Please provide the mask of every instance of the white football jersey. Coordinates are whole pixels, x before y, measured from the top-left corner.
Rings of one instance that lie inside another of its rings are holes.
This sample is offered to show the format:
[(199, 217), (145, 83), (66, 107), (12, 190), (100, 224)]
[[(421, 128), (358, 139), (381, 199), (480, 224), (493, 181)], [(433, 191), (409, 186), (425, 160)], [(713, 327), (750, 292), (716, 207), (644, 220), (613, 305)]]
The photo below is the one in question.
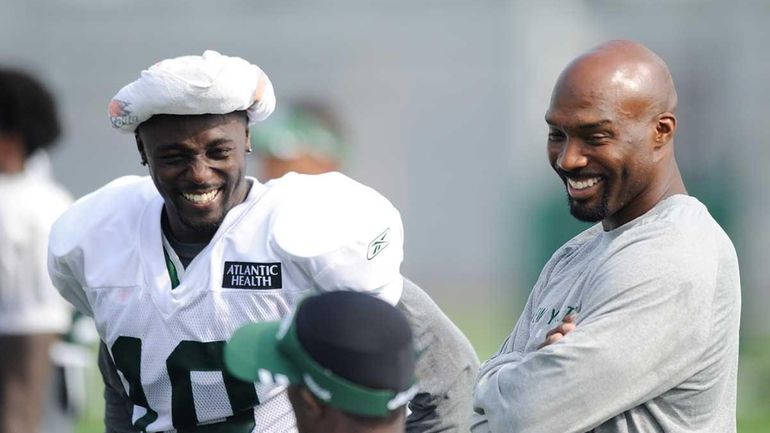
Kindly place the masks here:
[(242, 382), (224, 372), (222, 346), (237, 329), (248, 322), (280, 320), (309, 289), (309, 282), (302, 272), (287, 270), (286, 260), (271, 241), (273, 221), (281, 203), (301, 195), (311, 182), (315, 191), (333, 192), (340, 184), (366, 188), (338, 173), (318, 176), (289, 175), (264, 185), (251, 178), (253, 185), (244, 202), (231, 209), (211, 241), (194, 259), (179, 277), (179, 285), (173, 288), (164, 256), (161, 216), (163, 201), (149, 177), (123, 177), (81, 199), (59, 219), (52, 230), (49, 249), (49, 268), (53, 281), (64, 297), (86, 314), (94, 317), (99, 334), (110, 351), (126, 391), (134, 404), (133, 421), (138, 428), (152, 432), (169, 430), (192, 431), (195, 425), (228, 421), (237, 432), (263, 431), (276, 432), (296, 430), (294, 416), (283, 388)]

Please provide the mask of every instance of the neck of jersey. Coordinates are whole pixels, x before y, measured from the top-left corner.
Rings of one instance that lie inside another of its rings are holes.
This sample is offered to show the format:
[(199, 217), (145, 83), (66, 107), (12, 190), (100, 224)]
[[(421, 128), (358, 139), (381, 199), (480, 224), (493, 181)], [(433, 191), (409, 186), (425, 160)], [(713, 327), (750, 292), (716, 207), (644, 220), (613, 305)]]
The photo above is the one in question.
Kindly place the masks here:
[[(188, 243), (182, 242), (175, 238), (170, 229), (165, 210), (163, 208), (161, 219), (161, 223), (163, 234), (176, 255), (184, 268), (188, 267), (191, 261), (205, 248), (208, 243)], [(170, 278), (172, 282), (172, 287), (175, 288), (179, 283), (179, 277), (182, 273), (184, 269), (177, 269), (170, 257), (171, 252), (167, 251), (164, 246), (164, 254)]]

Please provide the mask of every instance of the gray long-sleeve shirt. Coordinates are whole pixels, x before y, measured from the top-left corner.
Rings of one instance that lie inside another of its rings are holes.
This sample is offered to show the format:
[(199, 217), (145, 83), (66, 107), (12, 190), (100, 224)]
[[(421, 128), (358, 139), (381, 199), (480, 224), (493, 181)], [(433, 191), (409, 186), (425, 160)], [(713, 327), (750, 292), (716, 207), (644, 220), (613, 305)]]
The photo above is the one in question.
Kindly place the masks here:
[[(559, 433), (703, 432), (724, 433), (735, 432), (736, 386), (740, 305), (740, 287), (737, 258), (732, 243), (701, 203), (691, 197), (679, 195), (666, 199), (644, 215), (615, 230), (604, 232), (598, 224), (562, 246), (546, 265), (512, 334), (497, 355), (482, 365), (475, 390), (473, 433)], [(538, 349), (547, 334), (569, 313), (577, 314), (576, 329), (554, 344)]]
[(407, 433), (468, 433), (472, 409), (472, 390), (479, 363), (477, 356), (469, 341), (424, 291), (410, 281), (405, 279), (403, 292), (397, 307), (407, 318), (413, 331), (418, 358), (416, 369), (416, 376), (418, 380), (418, 393), (409, 403), (410, 414), (407, 418), (406, 429)]

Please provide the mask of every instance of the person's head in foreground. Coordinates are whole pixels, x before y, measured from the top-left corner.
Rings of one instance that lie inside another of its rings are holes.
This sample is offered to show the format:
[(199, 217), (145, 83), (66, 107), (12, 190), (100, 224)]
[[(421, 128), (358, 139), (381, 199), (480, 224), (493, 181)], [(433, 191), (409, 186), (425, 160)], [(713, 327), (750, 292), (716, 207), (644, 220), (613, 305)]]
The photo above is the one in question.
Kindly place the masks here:
[(44, 85), (31, 76), (21, 71), (0, 68), (0, 173), (11, 174), (22, 172), (25, 168), (26, 160), (37, 151), (52, 146), (60, 134), (60, 125), (53, 96)]
[(270, 120), (251, 131), (251, 141), (259, 161), (261, 175), (266, 179), (278, 178), (289, 172), (295, 172), (305, 174), (318, 174), (339, 170), (345, 156), (347, 149), (339, 123), (330, 107), (322, 103), (310, 101), (301, 101), (284, 108), (279, 108)]
[(561, 74), (556, 83), (545, 119), (549, 126), (548, 153), (551, 165), (565, 183), (572, 215), (583, 221), (602, 223), (605, 230), (612, 230), (645, 213), (662, 200), (672, 195), (686, 193), (674, 156), (673, 141), (676, 129), (677, 94), (668, 68), (664, 61), (646, 47), (632, 41), (613, 41), (601, 45), (575, 59)]
[(404, 432), (405, 404), (415, 395), (414, 376), (416, 357), (411, 330), (404, 315), (393, 306), (368, 294), (346, 291), (336, 291), (309, 297), (301, 302), (295, 311), (281, 322), (265, 322), (246, 325), (236, 332), (225, 348), (225, 364), (231, 374), (245, 381), (275, 382), (289, 385), (288, 394), (296, 415), (298, 428), (301, 433), (326, 432)]
[(186, 56), (164, 60), (143, 71), (140, 78), (121, 89), (108, 105), (109, 116), (114, 129), (134, 133), (142, 164), (147, 165), (151, 176), (164, 201), (164, 221), (177, 241), (188, 243), (208, 242), (229, 210), (244, 201), (250, 187), (245, 175), (246, 153), (250, 152), (249, 126), (269, 116), (276, 104), (271, 82), (260, 68), (238, 57), (230, 57), (208, 50), (202, 56)]

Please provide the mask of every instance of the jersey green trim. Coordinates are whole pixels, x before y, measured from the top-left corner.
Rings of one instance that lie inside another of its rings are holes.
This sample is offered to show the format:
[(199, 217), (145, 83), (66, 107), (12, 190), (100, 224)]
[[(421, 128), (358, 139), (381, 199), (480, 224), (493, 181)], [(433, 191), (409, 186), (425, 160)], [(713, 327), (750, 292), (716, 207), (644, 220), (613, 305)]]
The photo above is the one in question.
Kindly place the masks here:
[(167, 268), (171, 282), (172, 290), (177, 287), (180, 283), (175, 265), (173, 263), (165, 247), (164, 246), (163, 251)]

